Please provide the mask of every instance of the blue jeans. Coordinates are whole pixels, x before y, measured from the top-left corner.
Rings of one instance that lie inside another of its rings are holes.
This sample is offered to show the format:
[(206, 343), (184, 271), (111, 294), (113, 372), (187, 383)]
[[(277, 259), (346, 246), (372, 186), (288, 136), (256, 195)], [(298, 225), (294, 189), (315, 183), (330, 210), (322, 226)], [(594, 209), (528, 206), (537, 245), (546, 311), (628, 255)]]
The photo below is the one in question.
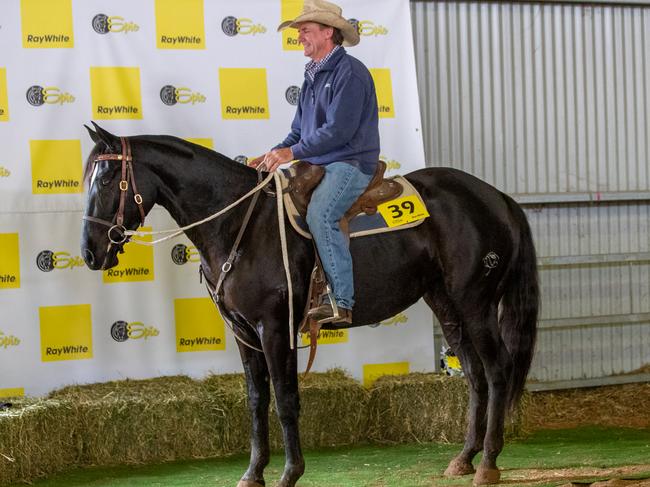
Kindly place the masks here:
[(330, 284), (338, 306), (352, 310), (354, 303), (354, 287), (353, 282), (352, 259), (349, 248), (349, 242), (340, 230), (339, 223), (345, 213), (365, 190), (372, 179), (372, 175), (367, 175), (353, 165), (343, 162), (334, 162), (325, 166), (325, 175), (313, 193), (307, 211), (307, 221), (321, 259), (324, 271)]

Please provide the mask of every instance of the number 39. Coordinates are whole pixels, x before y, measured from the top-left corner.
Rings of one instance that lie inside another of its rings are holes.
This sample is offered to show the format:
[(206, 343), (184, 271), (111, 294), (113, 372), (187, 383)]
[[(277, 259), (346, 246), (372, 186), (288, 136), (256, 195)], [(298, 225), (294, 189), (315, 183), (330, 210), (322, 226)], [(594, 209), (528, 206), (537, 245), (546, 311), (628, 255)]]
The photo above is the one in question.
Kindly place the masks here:
[(415, 206), (413, 202), (408, 200), (403, 202), (399, 205), (389, 205), (387, 208), (391, 210), (393, 219), (402, 217), (404, 214), (404, 210), (408, 211), (409, 214), (411, 214), (415, 211)]

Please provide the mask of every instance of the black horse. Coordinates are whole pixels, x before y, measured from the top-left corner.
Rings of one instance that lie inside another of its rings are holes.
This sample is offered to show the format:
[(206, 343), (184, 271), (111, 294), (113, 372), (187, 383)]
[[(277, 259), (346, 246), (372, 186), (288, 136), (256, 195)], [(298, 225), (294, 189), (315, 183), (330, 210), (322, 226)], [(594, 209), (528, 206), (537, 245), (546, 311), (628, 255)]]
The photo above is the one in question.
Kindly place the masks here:
[[(399, 231), (351, 239), (354, 264), (355, 302), (353, 327), (372, 324), (389, 318), (423, 298), (439, 320), (448, 343), (460, 359), (469, 384), (470, 398), (465, 448), (450, 463), (446, 475), (462, 475), (476, 472), (471, 462), (479, 450), (485, 452), (473, 480), (477, 485), (498, 482), (500, 474), (495, 461), (503, 446), (504, 416), (519, 402), (534, 350), (539, 299), (535, 250), (526, 216), (513, 199), (471, 175), (449, 168), (425, 168), (405, 176), (419, 190), (431, 216), (419, 226)], [(89, 268), (97, 270), (116, 266), (120, 249), (120, 226), (109, 230), (117, 244), (109, 245), (108, 226), (116, 222), (133, 231), (156, 203), (164, 207), (181, 227), (215, 213), (255, 187), (259, 180), (255, 170), (205, 148), (171, 136), (135, 136), (121, 139), (95, 125), (95, 131), (88, 129), (95, 144), (86, 164), (86, 177), (91, 175), (81, 241), (82, 253)], [(261, 350), (238, 344), (246, 377), (252, 422), (250, 464), (237, 487), (259, 487), (265, 485), (263, 473), (269, 461), (268, 414), (271, 381), (274, 387), (287, 457), (279, 487), (293, 487), (305, 469), (297, 425), (299, 412), (297, 352), (290, 347), (289, 331), (288, 288), (283, 265), (275, 199), (262, 193), (243, 236), (233, 267), (224, 283), (218, 311), (233, 324), (236, 335)], [(240, 228), (248, 205), (248, 200), (217, 219), (185, 231), (200, 253), (204, 272), (210, 282), (216, 282)], [(296, 333), (306, 302), (310, 275), (315, 259), (312, 243), (287, 226), (287, 241), (292, 280)], [(117, 155), (132, 152), (132, 160), (123, 166)], [(131, 182), (137, 182), (136, 200)]]

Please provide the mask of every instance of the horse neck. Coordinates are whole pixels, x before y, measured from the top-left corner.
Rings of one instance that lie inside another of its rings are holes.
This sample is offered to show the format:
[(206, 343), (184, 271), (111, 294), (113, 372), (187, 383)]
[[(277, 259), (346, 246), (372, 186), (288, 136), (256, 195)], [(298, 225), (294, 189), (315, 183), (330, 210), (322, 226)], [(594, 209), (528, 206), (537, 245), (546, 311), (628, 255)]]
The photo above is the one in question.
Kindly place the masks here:
[[(221, 156), (196, 155), (192, 160), (180, 160), (174, 158), (158, 159), (152, 168), (159, 181), (156, 202), (166, 209), (179, 226), (185, 226), (203, 219), (219, 211), (252, 189), (256, 182), (255, 172)], [(216, 252), (220, 258), (235, 237), (249, 203), (248, 199), (221, 216), (187, 231), (187, 235), (203, 256)]]

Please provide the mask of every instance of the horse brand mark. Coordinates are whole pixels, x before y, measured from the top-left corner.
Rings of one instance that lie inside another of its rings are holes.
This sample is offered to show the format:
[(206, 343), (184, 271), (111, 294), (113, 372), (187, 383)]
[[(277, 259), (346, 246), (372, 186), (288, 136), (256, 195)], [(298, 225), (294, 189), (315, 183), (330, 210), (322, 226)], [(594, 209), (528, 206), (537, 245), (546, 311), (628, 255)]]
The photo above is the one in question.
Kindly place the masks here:
[(190, 104), (203, 103), (206, 101), (206, 97), (202, 94), (198, 92), (194, 92), (189, 88), (183, 87), (177, 88), (172, 85), (165, 85), (160, 91), (160, 97), (163, 103), (169, 106), (175, 105), (176, 103), (185, 104)]
[(296, 86), (290, 86), (286, 91), (285, 93), (285, 97), (288, 103), (291, 105), (297, 106), (300, 96), (300, 87)]
[(490, 273), (492, 269), (496, 268), (499, 264), (499, 257), (496, 253), (492, 252), (489, 252), (483, 259), (484, 266), (488, 269), (487, 273), (485, 274), (486, 276)]
[(61, 91), (58, 87), (42, 87), (38, 85), (34, 85), (29, 88), (26, 93), (26, 98), (29, 104), (33, 106), (41, 106), (45, 104), (57, 104), (62, 105), (65, 103), (72, 103), (75, 101), (75, 97), (69, 93)]
[(126, 33), (131, 32), (135, 32), (139, 30), (139, 26), (132, 22), (127, 22), (123, 17), (117, 16), (109, 16), (99, 13), (92, 20), (92, 26), (95, 32), (99, 34), (107, 34), (111, 32), (116, 33), (122, 32)]
[(261, 24), (255, 24), (252, 19), (246, 18), (237, 18), (233, 16), (226, 16), (221, 23), (222, 30), (227, 36), (232, 37), (236, 36), (237, 34), (244, 35), (254, 35), (259, 33), (261, 34), (266, 32), (266, 27)]

